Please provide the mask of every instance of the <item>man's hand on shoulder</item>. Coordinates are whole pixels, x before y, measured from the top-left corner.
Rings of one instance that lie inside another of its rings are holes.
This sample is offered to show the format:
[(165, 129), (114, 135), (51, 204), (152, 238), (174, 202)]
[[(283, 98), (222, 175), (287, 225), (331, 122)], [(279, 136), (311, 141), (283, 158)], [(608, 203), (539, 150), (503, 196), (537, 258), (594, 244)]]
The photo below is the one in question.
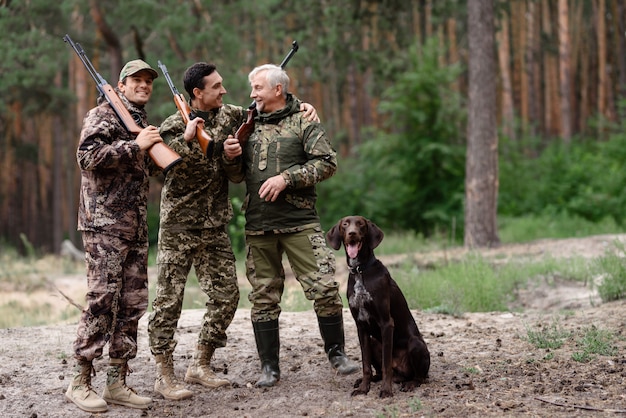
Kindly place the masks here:
[(304, 112), (303, 117), (307, 119), (312, 122), (320, 122), (320, 120), (315, 108), (310, 104), (308, 103), (301, 103), (300, 108), (300, 110)]

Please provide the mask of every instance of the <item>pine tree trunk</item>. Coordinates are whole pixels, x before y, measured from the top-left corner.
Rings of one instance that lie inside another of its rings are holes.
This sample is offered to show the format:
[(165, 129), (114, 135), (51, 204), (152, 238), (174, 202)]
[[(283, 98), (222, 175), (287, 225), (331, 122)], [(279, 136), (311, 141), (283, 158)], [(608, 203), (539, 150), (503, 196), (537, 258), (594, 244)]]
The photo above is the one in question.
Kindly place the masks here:
[(498, 57), (501, 85), (501, 97), (500, 101), (501, 115), (501, 124), (503, 134), (512, 139), (515, 139), (514, 118), (513, 93), (511, 80), (510, 59), (509, 21), (508, 15), (503, 12), (500, 24), (500, 30), (496, 33), (498, 48)]
[(482, 247), (498, 245), (497, 224), (498, 166), (498, 144), (496, 120), (496, 64), (495, 59), (493, 2), (489, 0), (468, 0), (469, 75), (468, 138), (466, 169), (466, 182), (465, 233), (464, 242), (466, 247)]
[(568, 143), (571, 141), (572, 131), (571, 105), (570, 101), (571, 93), (570, 89), (571, 83), (570, 77), (571, 77), (570, 41), (569, 32), (568, 5), (568, 0), (558, 0), (558, 14), (559, 54), (559, 64), (561, 123), (561, 136), (564, 142)]

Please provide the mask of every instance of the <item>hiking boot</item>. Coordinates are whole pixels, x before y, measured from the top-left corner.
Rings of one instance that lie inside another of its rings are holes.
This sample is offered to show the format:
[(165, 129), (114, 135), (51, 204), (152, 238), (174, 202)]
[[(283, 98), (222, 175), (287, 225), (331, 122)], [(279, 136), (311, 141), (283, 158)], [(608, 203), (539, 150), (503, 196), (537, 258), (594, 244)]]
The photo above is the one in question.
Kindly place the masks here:
[(230, 386), (231, 382), (226, 379), (218, 377), (212, 370), (210, 366), (210, 362), (214, 352), (214, 348), (210, 345), (198, 344), (192, 362), (188, 367), (184, 381), (187, 383), (193, 383), (200, 384), (206, 387), (213, 388), (217, 388), (223, 386)]
[(127, 386), (125, 380), (126, 376), (129, 372), (129, 368), (125, 359), (118, 359), (110, 358), (110, 366), (107, 375), (107, 383), (103, 393), (103, 399), (109, 403), (139, 409), (147, 409), (152, 403), (151, 398), (137, 395), (133, 389)]
[(91, 386), (91, 377), (96, 375), (91, 361), (77, 360), (75, 368), (75, 374), (65, 394), (65, 398), (72, 402), (82, 410), (88, 412), (94, 413), (107, 411), (108, 408), (105, 400), (98, 396)]
[(191, 398), (194, 394), (177, 380), (174, 371), (173, 359), (171, 354), (160, 354), (155, 356), (157, 368), (157, 377), (155, 381), (154, 390), (166, 399), (169, 400), (181, 400)]

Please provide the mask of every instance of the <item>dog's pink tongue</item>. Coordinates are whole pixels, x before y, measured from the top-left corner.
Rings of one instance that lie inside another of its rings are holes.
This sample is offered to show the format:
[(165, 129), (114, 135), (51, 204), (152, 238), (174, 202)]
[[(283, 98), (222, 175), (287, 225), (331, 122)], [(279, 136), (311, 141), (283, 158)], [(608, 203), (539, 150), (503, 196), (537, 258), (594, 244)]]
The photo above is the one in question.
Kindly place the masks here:
[(359, 249), (359, 246), (354, 244), (351, 244), (347, 246), (347, 253), (350, 258), (357, 258), (358, 253)]

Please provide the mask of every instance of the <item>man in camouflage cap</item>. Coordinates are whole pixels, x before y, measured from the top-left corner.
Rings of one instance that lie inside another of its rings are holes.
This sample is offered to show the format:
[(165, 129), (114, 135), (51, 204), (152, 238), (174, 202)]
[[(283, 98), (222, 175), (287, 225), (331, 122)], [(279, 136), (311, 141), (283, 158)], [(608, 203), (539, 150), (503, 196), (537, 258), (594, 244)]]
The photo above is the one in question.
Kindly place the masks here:
[[(157, 260), (157, 290), (148, 326), (151, 352), (155, 356), (157, 367), (155, 391), (171, 401), (190, 398), (194, 394), (178, 381), (174, 373), (173, 354), (176, 346), (175, 333), (182, 307), (185, 286), (190, 269), (194, 267), (200, 287), (208, 297), (195, 352), (187, 370), (184, 381), (214, 388), (231, 385), (228, 380), (215, 374), (210, 365), (215, 349), (226, 346), (227, 341), (226, 330), (233, 318), (239, 301), (239, 293), (234, 256), (226, 227), (234, 214), (228, 196), (228, 181), (242, 182), (241, 160), (225, 158), (223, 145), (226, 138), (233, 135), (246, 120), (247, 111), (241, 107), (223, 103), (223, 96), (227, 93), (222, 78), (212, 63), (198, 62), (189, 67), (184, 74), (184, 87), (190, 98), (190, 106), (194, 116), (186, 125), (179, 112), (168, 117), (160, 127), (161, 135), (169, 146), (180, 154), (184, 161), (172, 172), (167, 173), (161, 194), (160, 221)], [(197, 126), (202, 127), (215, 142), (212, 155), (205, 155), (196, 137)], [(311, 105), (313, 117), (318, 118)]]
[(279, 327), (280, 303), (285, 279), (282, 258), (285, 252), (289, 262), (308, 299), (313, 301), (327, 356), (333, 368), (340, 374), (354, 373), (360, 368), (344, 354), (343, 304), (339, 292), (339, 284), (334, 280), (335, 268), (334, 253), (327, 247), (316, 208), (316, 184), (332, 176), (337, 168), (336, 154), (321, 123), (303, 121), (292, 95), (288, 93), (289, 77), (280, 66), (268, 64), (256, 68), (248, 75), (252, 90), (250, 95), (255, 101), (258, 114), (255, 120), (255, 129), (242, 149), (236, 140), (228, 140), (224, 146), (228, 156), (242, 153), (246, 185), (246, 238), (247, 248), (246, 273), (252, 288), (249, 299), (252, 303), (251, 318), (262, 369), (260, 378), (255, 384), (260, 387), (274, 386), (280, 378), (279, 357)]
[[(148, 258), (147, 207), (148, 179), (152, 167), (146, 151), (162, 139), (156, 127), (148, 126), (145, 105), (151, 97), (156, 71), (143, 61), (135, 60), (125, 64), (115, 91), (125, 106), (145, 128), (135, 137), (125, 127), (110, 105), (104, 100), (88, 112), (84, 120), (77, 152), (77, 158), (81, 173), (80, 201), (78, 215), (78, 230), (82, 231), (83, 244), (85, 249), (88, 286), (86, 305), (82, 312), (73, 346), (76, 372), (65, 394), (66, 398), (87, 412), (105, 412), (109, 403), (144, 409), (152, 403), (150, 398), (140, 396), (126, 385), (127, 361), (136, 357), (138, 321), (148, 308), (147, 262)], [(100, 357), (108, 341), (110, 365), (102, 398), (92, 389), (93, 359)]]

